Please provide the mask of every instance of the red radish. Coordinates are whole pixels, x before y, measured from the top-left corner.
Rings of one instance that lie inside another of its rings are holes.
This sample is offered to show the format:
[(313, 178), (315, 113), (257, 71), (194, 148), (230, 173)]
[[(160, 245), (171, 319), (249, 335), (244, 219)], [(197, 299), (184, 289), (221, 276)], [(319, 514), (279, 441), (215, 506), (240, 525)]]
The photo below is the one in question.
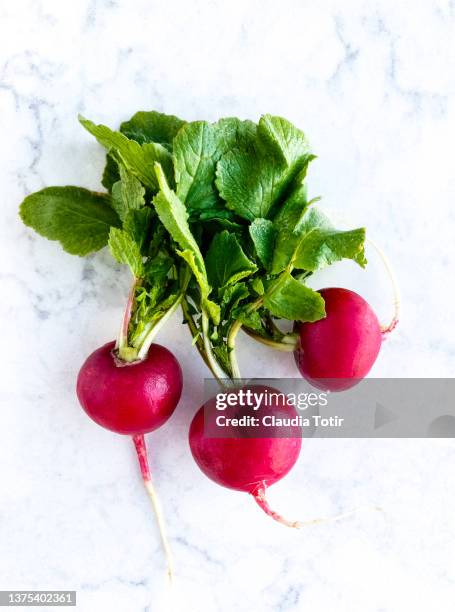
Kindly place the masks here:
[(179, 363), (169, 350), (159, 344), (152, 344), (145, 359), (141, 361), (129, 363), (119, 361), (114, 354), (114, 342), (110, 342), (94, 351), (86, 360), (79, 373), (77, 383), (77, 394), (80, 402), (87, 414), (98, 424), (117, 433), (131, 435), (148, 433), (158, 428), (165, 423), (172, 414), (180, 398), (182, 387), (182, 373)]
[(146, 356), (142, 360), (129, 363), (119, 360), (114, 352), (115, 342), (110, 342), (94, 351), (81, 367), (77, 381), (77, 395), (82, 406), (88, 415), (98, 424), (116, 433), (132, 435), (136, 450), (145, 487), (153, 504), (167, 561), (169, 579), (172, 579), (172, 559), (165, 532), (161, 509), (151, 479), (146, 450), (144, 434), (153, 431), (165, 423), (173, 413), (180, 398), (182, 387), (182, 373), (179, 363), (170, 351), (156, 343), (151, 345)]
[(298, 323), (296, 327), (299, 335), (299, 345), (295, 352), (296, 363), (303, 377), (316, 386), (335, 391), (345, 390), (355, 385), (368, 374), (376, 359), (380, 350), (383, 333), (376, 315), (368, 303), (358, 294), (350, 290), (342, 288), (326, 288), (319, 292), (325, 300), (326, 317), (313, 323)]
[[(301, 449), (302, 440), (297, 430), (290, 431), (296, 437), (269, 437), (265, 438), (235, 437), (236, 429), (232, 427), (226, 428), (228, 437), (224, 438), (212, 438), (204, 436), (204, 408), (214, 412), (216, 399), (213, 398), (198, 410), (190, 426), (189, 441), (192, 454), (200, 469), (213, 481), (225, 487), (251, 494), (260, 507), (270, 516), (284, 525), (296, 528), (300, 527), (300, 523), (286, 520), (270, 508), (265, 497), (266, 488), (277, 482), (289, 472), (296, 462)], [(297, 414), (295, 408), (283, 400), (272, 406), (267, 406), (266, 411), (280, 418), (294, 418)], [(257, 386), (250, 389), (254, 390), (276, 392), (275, 389)], [(252, 414), (251, 406), (239, 410), (237, 414), (241, 416), (248, 411)], [(271, 427), (270, 435), (279, 433)]]

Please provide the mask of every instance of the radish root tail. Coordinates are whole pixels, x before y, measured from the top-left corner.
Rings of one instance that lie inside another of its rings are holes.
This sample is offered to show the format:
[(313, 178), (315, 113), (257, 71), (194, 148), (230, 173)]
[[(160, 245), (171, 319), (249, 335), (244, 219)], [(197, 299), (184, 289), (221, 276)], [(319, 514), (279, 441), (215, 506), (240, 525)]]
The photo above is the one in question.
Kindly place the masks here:
[(276, 521), (288, 527), (295, 528), (300, 528), (300, 523), (297, 521), (290, 521), (286, 519), (271, 509), (269, 504), (266, 498), (265, 491), (265, 486), (262, 485), (258, 487), (251, 493), (256, 502), (259, 506), (265, 513)]
[(167, 574), (170, 585), (172, 583), (174, 574), (172, 554), (167, 537), (161, 505), (153, 485), (148, 462), (146, 445), (144, 435), (134, 435), (133, 439), (145, 488), (150, 499), (154, 510), (165, 556), (167, 568)]
[(348, 518), (357, 514), (364, 511), (372, 511), (383, 512), (382, 508), (378, 506), (367, 505), (365, 506), (357, 507), (352, 510), (329, 517), (327, 517), (312, 519), (301, 522), (298, 523), (298, 528), (325, 523), (335, 522), (343, 519)]
[(265, 495), (266, 487), (262, 485), (258, 487), (251, 493), (256, 502), (263, 511), (269, 516), (278, 522), (288, 527), (299, 529), (308, 526), (339, 521), (363, 511), (374, 511), (383, 512), (381, 507), (368, 505), (359, 507), (352, 510), (331, 517), (317, 518), (304, 521), (289, 521), (271, 509)]
[(374, 242), (371, 239), (367, 238), (367, 242), (372, 246), (380, 258), (388, 276), (392, 287), (394, 314), (392, 319), (388, 325), (382, 325), (381, 330), (383, 337), (387, 337), (395, 328), (399, 322), (401, 306), (401, 300), (399, 286), (395, 274), (387, 257), (380, 247)]

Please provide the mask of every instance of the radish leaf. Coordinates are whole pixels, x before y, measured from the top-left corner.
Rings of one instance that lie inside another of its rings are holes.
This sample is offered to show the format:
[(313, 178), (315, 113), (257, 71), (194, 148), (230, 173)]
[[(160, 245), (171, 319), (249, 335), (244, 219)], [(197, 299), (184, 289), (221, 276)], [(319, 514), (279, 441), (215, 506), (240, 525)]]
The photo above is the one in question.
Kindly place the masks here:
[(138, 245), (141, 252), (147, 247), (147, 238), (149, 233), (152, 216), (152, 210), (146, 206), (138, 210), (133, 209), (128, 211), (124, 220), (123, 227), (124, 229)]
[(306, 167), (313, 157), (310, 152), (308, 143), (304, 134), (285, 119), (264, 114), (259, 121), (256, 137), (245, 145), (230, 150), (218, 161), (216, 184), (222, 197), (226, 200), (228, 208), (235, 211), (238, 215), (251, 221), (258, 217), (267, 218), (282, 201), (301, 171)]
[(173, 140), (180, 128), (186, 125), (184, 121), (173, 115), (169, 115), (155, 111), (139, 111), (129, 120), (122, 123), (119, 130), (128, 138), (137, 142), (141, 145), (147, 143), (158, 143), (162, 145), (172, 152), (172, 146)]
[(101, 181), (102, 185), (111, 193), (114, 183), (120, 180), (120, 177), (118, 164), (114, 158), (108, 153), (106, 156), (106, 162)]
[(129, 140), (124, 134), (112, 130), (106, 126), (102, 125), (96, 125), (92, 122), (80, 116), (79, 120), (82, 125), (97, 139), (100, 144), (110, 151), (111, 155), (120, 159), (126, 168), (131, 172), (146, 186), (157, 192), (158, 186), (153, 166), (154, 162), (159, 162), (165, 170), (169, 178), (172, 178), (173, 173), (172, 168), (172, 157), (168, 150), (158, 143), (148, 143), (141, 145), (133, 140)]
[(22, 203), (20, 209), (20, 215), (24, 223), (46, 238), (59, 241), (66, 252), (73, 254), (83, 256), (91, 252), (99, 250), (107, 244), (109, 233), (111, 226), (118, 227), (121, 223), (116, 213), (110, 206), (110, 200), (109, 196), (92, 192), (78, 187), (67, 186), (65, 187), (49, 187), (27, 196)]
[(119, 216), (123, 222), (129, 210), (140, 209), (145, 203), (144, 197), (145, 193), (145, 189), (137, 178), (132, 174), (127, 172), (121, 163), (119, 169), (121, 180), (116, 182), (112, 187), (112, 206)]
[(249, 232), (254, 244), (257, 255), (265, 269), (269, 270), (271, 266), (277, 232), (273, 222), (266, 219), (256, 218), (250, 226)]
[(331, 264), (344, 258), (352, 259), (362, 267), (366, 265), (364, 249), (365, 235), (365, 228), (360, 228), (348, 231), (336, 230), (325, 215), (317, 209), (310, 209), (297, 226), (295, 230), (301, 237), (298, 243), (293, 259), (294, 268), (315, 271)]
[(264, 305), (270, 312), (273, 316), (290, 320), (296, 320), (306, 322), (313, 322), (325, 317), (324, 301), (319, 293), (304, 285), (292, 277), (288, 272), (284, 272), (277, 280), (270, 282), (266, 288), (266, 292), (264, 298)]
[(215, 322), (219, 316), (219, 308), (208, 299), (211, 289), (208, 280), (204, 259), (188, 224), (188, 214), (184, 205), (174, 192), (169, 188), (163, 171), (160, 165), (156, 164), (155, 169), (160, 189), (159, 193), (153, 198), (153, 203), (161, 221), (173, 239), (182, 250), (177, 252), (189, 265), (197, 281), (200, 288), (203, 305), (207, 310)]
[(224, 153), (254, 132), (254, 123), (247, 121), (243, 121), (233, 118), (227, 118), (212, 124), (201, 121), (186, 124), (178, 133), (174, 141), (174, 159), (176, 187), (177, 196), (184, 202), (189, 211), (225, 208), (215, 186), (215, 175), (216, 163)]
[(208, 278), (212, 287), (217, 288), (221, 288), (235, 283), (257, 271), (257, 266), (247, 258), (234, 234), (230, 234), (226, 229), (224, 231), (215, 235), (207, 252), (206, 257), (206, 263)]
[(273, 221), (276, 232), (276, 238), (273, 251), (271, 255), (272, 262), (271, 267), (272, 274), (278, 274), (286, 268), (292, 258), (300, 238), (300, 234), (296, 230), (297, 225), (310, 205), (318, 199), (316, 198), (309, 202), (307, 196), (307, 188), (305, 182), (307, 170), (307, 165), (299, 174), (295, 182), (291, 192), (276, 214)]
[(112, 256), (119, 262), (129, 266), (134, 277), (138, 278), (142, 277), (144, 270), (140, 250), (137, 244), (126, 231), (116, 228), (111, 228), (108, 243)]

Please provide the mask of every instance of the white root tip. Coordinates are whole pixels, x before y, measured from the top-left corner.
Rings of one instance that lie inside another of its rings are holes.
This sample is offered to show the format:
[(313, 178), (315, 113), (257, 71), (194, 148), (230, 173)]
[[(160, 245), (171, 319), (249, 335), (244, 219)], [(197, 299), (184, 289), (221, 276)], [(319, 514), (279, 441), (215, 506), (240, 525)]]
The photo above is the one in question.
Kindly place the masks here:
[(312, 519), (304, 521), (290, 521), (271, 509), (266, 497), (266, 487), (263, 483), (250, 493), (251, 494), (260, 508), (269, 516), (278, 522), (288, 527), (298, 529), (309, 526), (325, 523), (335, 522), (349, 517), (363, 511), (373, 511), (384, 512), (381, 507), (373, 505), (367, 505), (358, 507), (350, 511), (346, 512), (330, 517)]
[(295, 526), (299, 529), (307, 526), (311, 526), (324, 523), (336, 522), (352, 516), (361, 512), (367, 511), (371, 511), (384, 512), (382, 508), (378, 506), (366, 505), (368, 506), (364, 506), (358, 507), (352, 510), (329, 517), (317, 518), (299, 522)]
[(173, 559), (166, 532), (163, 514), (159, 500), (151, 480), (144, 480), (144, 485), (152, 504), (156, 517), (166, 561), (167, 577), (170, 585), (172, 585), (174, 577), (174, 572)]
[(401, 307), (401, 300), (399, 286), (395, 274), (387, 257), (380, 247), (374, 242), (368, 238), (366, 240), (374, 249), (380, 258), (388, 276), (392, 287), (393, 297), (393, 302), (394, 314), (392, 319), (388, 325), (381, 325), (381, 330), (384, 337), (385, 337), (393, 331), (399, 322)]

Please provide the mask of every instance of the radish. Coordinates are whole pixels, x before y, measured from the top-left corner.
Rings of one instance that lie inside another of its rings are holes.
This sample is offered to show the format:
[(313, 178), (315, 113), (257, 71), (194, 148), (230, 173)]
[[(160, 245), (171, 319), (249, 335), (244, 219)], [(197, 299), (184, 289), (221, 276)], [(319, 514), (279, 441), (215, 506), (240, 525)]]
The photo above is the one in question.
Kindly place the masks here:
[(345, 390), (355, 385), (368, 374), (378, 355), (381, 346), (382, 336), (381, 328), (376, 315), (368, 303), (358, 293), (342, 288), (326, 288), (319, 292), (325, 301), (326, 317), (313, 323), (297, 323), (296, 328), (299, 335), (299, 343), (295, 353), (296, 363), (303, 377), (316, 386), (335, 391)]
[(397, 281), (386, 256), (372, 240), (367, 241), (375, 249), (381, 260), (391, 283), (394, 299), (394, 315), (389, 325), (381, 326), (375, 313), (369, 304), (359, 294), (344, 288), (327, 288), (319, 291), (325, 302), (326, 317), (312, 323), (296, 322), (294, 328), (298, 335), (297, 342), (294, 353), (296, 363), (303, 377), (315, 386), (334, 391), (341, 391), (353, 387), (366, 376), (374, 364), (379, 353), (382, 342), (397, 326), (400, 314), (400, 295)]
[[(301, 429), (295, 425), (289, 425), (286, 431), (290, 437), (283, 437), (283, 427), (266, 427), (270, 437), (251, 437), (249, 429), (243, 429), (243, 437), (238, 437), (242, 428), (235, 425), (225, 426), (226, 437), (211, 437), (216, 420), (212, 417), (216, 414), (216, 396), (207, 401), (196, 413), (191, 423), (189, 433), (189, 443), (192, 455), (202, 472), (213, 481), (221, 486), (250, 494), (265, 513), (276, 521), (288, 527), (299, 529), (306, 526), (341, 520), (364, 510), (383, 511), (379, 506), (366, 505), (330, 517), (309, 519), (304, 521), (290, 521), (271, 509), (266, 497), (266, 489), (283, 478), (293, 468), (300, 454), (302, 443)], [(253, 411), (256, 417), (260, 417), (269, 412), (279, 419), (293, 419), (297, 414), (295, 407), (291, 405), (278, 390), (268, 387), (256, 385), (248, 387), (253, 392), (259, 393), (267, 391), (274, 394), (274, 402)], [(224, 414), (230, 417), (239, 418), (253, 414), (252, 402), (242, 406), (231, 407)], [(230, 394), (237, 393), (233, 389)]]
[(180, 398), (182, 387), (182, 373), (179, 363), (169, 350), (159, 344), (152, 344), (144, 360), (130, 363), (120, 361), (114, 353), (114, 342), (110, 342), (94, 351), (86, 360), (79, 373), (77, 383), (77, 395), (82, 406), (88, 415), (99, 425), (120, 434), (139, 435), (153, 431), (165, 423), (172, 414)]
[[(226, 427), (226, 434), (232, 437), (220, 438), (212, 438), (204, 436), (204, 417), (207, 411), (216, 411), (214, 397), (198, 410), (192, 421), (189, 432), (189, 442), (192, 454), (197, 464), (204, 474), (221, 486), (251, 494), (262, 510), (275, 520), (289, 527), (299, 528), (301, 524), (296, 521), (288, 521), (270, 508), (265, 496), (266, 489), (281, 479), (289, 472), (296, 462), (300, 453), (302, 442), (299, 431), (290, 431), (291, 437), (276, 437), (278, 429), (270, 428), (270, 437), (257, 438), (245, 437), (237, 437), (239, 430), (234, 427)], [(285, 401), (280, 401), (271, 406), (266, 409), (279, 418), (293, 418), (297, 414), (295, 408)], [(265, 390), (279, 393), (274, 389), (256, 386), (250, 388), (256, 392)], [(252, 409), (249, 405), (235, 412), (236, 416), (240, 416)]]
[(115, 342), (110, 342), (94, 351), (81, 367), (77, 381), (77, 395), (84, 410), (96, 423), (116, 433), (132, 435), (145, 487), (153, 505), (167, 561), (168, 578), (172, 580), (172, 559), (165, 532), (161, 509), (152, 482), (148, 463), (144, 434), (155, 430), (165, 423), (173, 413), (180, 398), (182, 389), (182, 373), (178, 361), (170, 351), (156, 343), (151, 345), (146, 356), (142, 360), (129, 363), (119, 359), (115, 352)]

